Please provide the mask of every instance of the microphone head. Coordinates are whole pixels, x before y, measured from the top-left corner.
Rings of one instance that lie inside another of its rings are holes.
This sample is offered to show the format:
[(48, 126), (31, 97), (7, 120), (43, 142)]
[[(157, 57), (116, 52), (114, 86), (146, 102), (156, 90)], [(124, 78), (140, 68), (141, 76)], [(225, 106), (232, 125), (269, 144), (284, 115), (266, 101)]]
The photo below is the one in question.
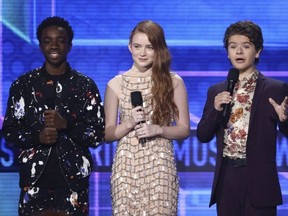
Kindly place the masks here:
[(233, 81), (231, 82), (236, 83), (238, 81), (239, 75), (239, 70), (235, 68), (231, 68), (229, 71), (227, 78), (228, 81)]
[(138, 106), (142, 106), (143, 102), (143, 100), (142, 95), (140, 91), (133, 91), (135, 92), (131, 92), (131, 103), (134, 107)]

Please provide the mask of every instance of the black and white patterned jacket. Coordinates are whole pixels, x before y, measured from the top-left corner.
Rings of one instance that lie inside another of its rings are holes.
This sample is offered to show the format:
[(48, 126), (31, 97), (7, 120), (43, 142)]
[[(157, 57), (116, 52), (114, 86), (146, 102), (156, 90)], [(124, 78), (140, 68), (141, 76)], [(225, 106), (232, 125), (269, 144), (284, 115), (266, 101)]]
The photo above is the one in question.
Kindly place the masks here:
[[(59, 131), (56, 149), (61, 169), (71, 190), (77, 190), (87, 187), (93, 163), (89, 147), (97, 147), (103, 142), (105, 122), (103, 106), (98, 88), (94, 81), (88, 77), (71, 68), (68, 64), (65, 74), (57, 83), (56, 90), (55, 108), (67, 120), (68, 129)], [(39, 133), (44, 126), (43, 113), (47, 107), (45, 97), (45, 87), (49, 81), (49, 77), (43, 66), (22, 75), (12, 83), (10, 90), (5, 118), (2, 129), (4, 137), (7, 142), (17, 145), (20, 149), (19, 161), (20, 165), (20, 187), (28, 187), (33, 185), (39, 178), (44, 169), (46, 163), (52, 148), (40, 144), (39, 139)]]

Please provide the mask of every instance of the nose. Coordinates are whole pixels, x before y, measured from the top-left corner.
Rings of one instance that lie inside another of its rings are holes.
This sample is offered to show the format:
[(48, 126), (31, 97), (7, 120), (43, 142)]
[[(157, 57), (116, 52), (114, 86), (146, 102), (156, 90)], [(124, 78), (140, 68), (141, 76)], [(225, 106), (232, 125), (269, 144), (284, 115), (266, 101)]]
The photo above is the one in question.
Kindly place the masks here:
[(237, 47), (236, 53), (239, 54), (243, 53), (241, 52), (243, 51), (241, 46)]
[(59, 45), (57, 40), (52, 40), (51, 43), (51, 47), (53, 48), (57, 48)]
[(143, 56), (147, 55), (146, 54), (146, 48), (144, 46), (140, 51), (140, 55)]

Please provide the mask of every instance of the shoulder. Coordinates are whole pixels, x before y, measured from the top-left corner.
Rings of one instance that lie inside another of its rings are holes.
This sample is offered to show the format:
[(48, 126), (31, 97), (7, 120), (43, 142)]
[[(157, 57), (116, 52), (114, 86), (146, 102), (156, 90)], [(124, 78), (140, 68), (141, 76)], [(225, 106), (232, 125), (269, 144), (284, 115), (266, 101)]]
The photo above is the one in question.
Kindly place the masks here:
[(170, 72), (174, 88), (175, 88), (180, 85), (185, 85), (182, 77), (181, 76), (174, 72)]
[(281, 80), (276, 79), (271, 77), (265, 76), (264, 74), (260, 73), (259, 74), (258, 80), (261, 82), (262, 81), (268, 84), (273, 85), (284, 85), (286, 84), (287, 86), (287, 83)]
[(26, 86), (30, 84), (29, 83), (33, 82), (33, 80), (36, 80), (40, 78), (41, 76), (41, 70), (42, 68), (40, 67), (38, 68), (36, 68), (30, 71), (26, 72), (22, 74), (18, 77), (12, 82), (12, 86), (15, 86), (23, 84)]
[(264, 75), (261, 73), (259, 73), (259, 74), (256, 87), (257, 89), (257, 84), (259, 86), (258, 88), (262, 89), (263, 91), (265, 90), (270, 93), (274, 92), (275, 94), (277, 91), (278, 95), (280, 95), (282, 91), (285, 96), (288, 95), (288, 83), (282, 80), (277, 79), (270, 77), (268, 77)]
[(117, 86), (121, 84), (122, 80), (122, 75), (116, 75), (116, 76), (109, 80), (107, 85), (111, 87), (113, 86)]
[(119, 94), (120, 94), (120, 88), (122, 80), (122, 75), (117, 75), (108, 81), (106, 91), (109, 89), (111, 89), (116, 95)]
[(90, 77), (81, 72), (74, 69), (71, 69), (70, 73), (71, 71), (70, 78), (73, 79), (77, 79), (77, 82), (81, 84), (90, 85), (96, 85), (95, 81)]

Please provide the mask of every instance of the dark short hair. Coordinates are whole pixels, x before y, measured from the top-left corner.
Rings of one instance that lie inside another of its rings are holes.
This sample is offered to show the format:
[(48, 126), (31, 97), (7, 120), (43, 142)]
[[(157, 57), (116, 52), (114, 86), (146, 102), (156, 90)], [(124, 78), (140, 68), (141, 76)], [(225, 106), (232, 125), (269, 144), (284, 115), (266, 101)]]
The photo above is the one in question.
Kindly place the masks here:
[[(251, 21), (239, 21), (237, 22), (232, 24), (227, 28), (225, 32), (223, 41), (225, 49), (228, 50), (228, 46), (229, 38), (234, 35), (243, 35), (249, 38), (250, 42), (253, 44), (254, 44), (256, 51), (263, 50), (263, 37), (261, 28), (256, 24)], [(259, 60), (260, 59), (255, 59), (255, 63), (257, 64)]]
[(68, 21), (61, 17), (55, 16), (51, 17), (48, 17), (42, 21), (39, 25), (37, 29), (37, 38), (39, 42), (40, 43), (41, 43), (41, 39), (43, 30), (48, 27), (52, 26), (56, 26), (61, 27), (65, 29), (66, 29), (67, 34), (69, 38), (69, 43), (72, 44), (72, 39), (73, 41), (74, 34), (73, 30)]

